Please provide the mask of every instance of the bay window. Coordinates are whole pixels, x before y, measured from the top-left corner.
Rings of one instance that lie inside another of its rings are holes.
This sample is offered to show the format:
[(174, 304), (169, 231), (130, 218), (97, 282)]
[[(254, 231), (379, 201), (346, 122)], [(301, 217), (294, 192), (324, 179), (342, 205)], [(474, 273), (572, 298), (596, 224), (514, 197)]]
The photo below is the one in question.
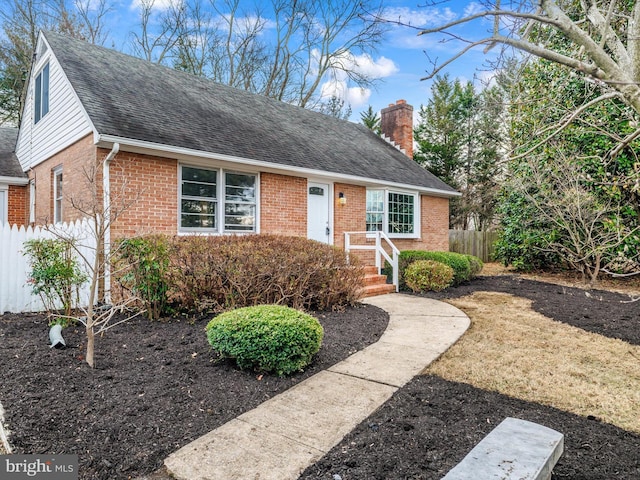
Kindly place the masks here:
[(392, 237), (400, 237), (415, 238), (419, 236), (419, 210), (418, 197), (417, 193), (411, 193), (388, 190), (376, 189), (367, 190), (366, 201), (366, 230), (371, 232), (378, 231), (382, 231)]
[(180, 209), (180, 231), (199, 231), (215, 233), (225, 233), (256, 232), (256, 193), (257, 175), (227, 171), (220, 169), (212, 169), (188, 166), (181, 166)]

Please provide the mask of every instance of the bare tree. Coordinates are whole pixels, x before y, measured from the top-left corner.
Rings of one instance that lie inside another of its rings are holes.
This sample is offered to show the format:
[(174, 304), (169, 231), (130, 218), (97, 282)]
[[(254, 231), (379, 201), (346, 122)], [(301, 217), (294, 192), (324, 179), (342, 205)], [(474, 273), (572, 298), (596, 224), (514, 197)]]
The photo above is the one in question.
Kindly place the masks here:
[[(112, 224), (137, 201), (137, 197), (130, 195), (128, 183), (123, 182), (119, 191), (115, 192), (104, 190), (102, 183), (102, 162), (98, 161), (82, 169), (85, 186), (81, 193), (70, 198), (70, 205), (79, 216), (86, 219), (91, 227), (85, 239), (74, 236), (66, 229), (55, 225), (47, 227), (51, 232), (70, 246), (82, 260), (86, 268), (89, 285), (89, 293), (87, 305), (80, 308), (81, 314), (69, 318), (81, 322), (85, 327), (87, 342), (85, 360), (91, 368), (95, 368), (95, 337), (145, 312), (139, 309), (130, 314), (130, 307), (139, 304), (139, 299), (132, 294), (115, 298), (111, 295), (109, 283), (113, 273), (111, 269), (117, 263), (118, 250), (110, 240), (110, 229)], [(95, 245), (95, 249), (90, 256), (86, 254), (87, 244)]]
[[(132, 44), (135, 55), (151, 62), (162, 64), (171, 56), (172, 49), (178, 44), (181, 34), (188, 35), (188, 31), (185, 27), (187, 20), (185, 3), (178, 0), (171, 0), (166, 9), (159, 6), (156, 0), (140, 0), (138, 5), (139, 11), (139, 32), (131, 32)], [(152, 28), (157, 25), (156, 29)]]
[(537, 213), (535, 221), (542, 220), (551, 226), (542, 238), (543, 249), (556, 254), (573, 268), (581, 272), (584, 280), (589, 282), (592, 286), (597, 283), (598, 276), (604, 266), (618, 266), (623, 262), (638, 272), (638, 254), (630, 251), (631, 256), (624, 256), (620, 251), (617, 257), (611, 258), (611, 254), (631, 236), (637, 234), (638, 227), (628, 227), (620, 222), (620, 211), (623, 207), (619, 197), (599, 195), (592, 182), (584, 173), (583, 164), (584, 160), (560, 156), (555, 163), (546, 163), (532, 157), (526, 163), (526, 175), (517, 176), (510, 179), (509, 188), (522, 194)]
[[(470, 50), (483, 47), (485, 52), (497, 46), (509, 48), (562, 65), (604, 87), (600, 100), (607, 100), (616, 96), (640, 114), (640, 2), (630, 2), (615, 0), (605, 2), (581, 0), (577, 2), (546, 0), (538, 2), (503, 1), (496, 0), (485, 3), (487, 9), (431, 29), (420, 30), (418, 35), (440, 34), (444, 36), (443, 41), (452, 40), (460, 43), (461, 47), (456, 54), (442, 62), (435, 59), (432, 63), (433, 67), (426, 78), (431, 78)], [(472, 38), (465, 33), (472, 30), (466, 27), (471, 23), (486, 20), (492, 20), (492, 28), (484, 37)], [(640, 127), (621, 140), (621, 148), (640, 136)]]
[(349, 81), (365, 87), (375, 81), (357, 63), (357, 54), (373, 52), (383, 33), (383, 24), (363, 14), (368, 10), (381, 11), (377, 0), (340, 0), (329, 2), (318, 0), (271, 0), (271, 5), (254, 3), (252, 8), (245, 8), (239, 0), (186, 0), (172, 3), (168, 9), (161, 10), (154, 0), (140, 0), (140, 30), (133, 34), (136, 54), (151, 61), (166, 62), (170, 59), (176, 68), (211, 78), (218, 82), (305, 107), (319, 106), (322, 102), (322, 84), (338, 71)]

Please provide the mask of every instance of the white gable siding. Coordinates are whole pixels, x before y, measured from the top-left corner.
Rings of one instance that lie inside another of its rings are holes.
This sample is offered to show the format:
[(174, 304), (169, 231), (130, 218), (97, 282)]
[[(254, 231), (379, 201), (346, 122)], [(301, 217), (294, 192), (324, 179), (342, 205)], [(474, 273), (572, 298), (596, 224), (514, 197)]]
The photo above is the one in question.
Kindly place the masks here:
[[(37, 165), (95, 130), (55, 57), (49, 48), (38, 48), (39, 53), (43, 50), (33, 67), (29, 82), (28, 91), (17, 146), (16, 153), (24, 172)], [(49, 112), (34, 126), (35, 79), (47, 62), (49, 62)], [(40, 42), (44, 42), (41, 36)]]

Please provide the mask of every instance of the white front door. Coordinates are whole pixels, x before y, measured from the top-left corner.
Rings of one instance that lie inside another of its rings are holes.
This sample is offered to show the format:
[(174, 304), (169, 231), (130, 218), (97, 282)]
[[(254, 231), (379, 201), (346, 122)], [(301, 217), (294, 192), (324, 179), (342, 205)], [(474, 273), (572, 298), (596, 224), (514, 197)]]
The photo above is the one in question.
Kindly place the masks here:
[(307, 214), (308, 234), (308, 238), (325, 243), (330, 243), (331, 233), (330, 217), (329, 213), (330, 203), (330, 189), (328, 184), (317, 183), (313, 182), (308, 182), (308, 209)]

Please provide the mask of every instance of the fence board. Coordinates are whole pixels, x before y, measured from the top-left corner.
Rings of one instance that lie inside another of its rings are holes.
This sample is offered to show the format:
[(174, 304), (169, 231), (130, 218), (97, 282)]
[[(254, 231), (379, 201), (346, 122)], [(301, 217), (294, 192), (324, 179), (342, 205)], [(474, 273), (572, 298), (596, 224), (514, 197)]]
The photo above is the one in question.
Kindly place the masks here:
[[(7, 312), (35, 312), (44, 310), (44, 306), (39, 296), (31, 294), (31, 287), (28, 283), (30, 268), (27, 258), (23, 254), (23, 246), (26, 241), (32, 239), (38, 239), (55, 238), (55, 234), (47, 229), (40, 227), (20, 227), (0, 223), (0, 314)], [(56, 230), (77, 239), (84, 257), (90, 262), (94, 261), (96, 251), (95, 238), (91, 230), (90, 224), (85, 220), (80, 220), (76, 222), (55, 227)], [(89, 292), (89, 287), (86, 283), (80, 291), (80, 300), (84, 305), (88, 304)], [(80, 267), (88, 273), (88, 266), (80, 258)]]
[(498, 238), (498, 232), (494, 231), (449, 230), (449, 250), (453, 252), (473, 255), (479, 258), (484, 262), (491, 261), (495, 250), (494, 245)]

